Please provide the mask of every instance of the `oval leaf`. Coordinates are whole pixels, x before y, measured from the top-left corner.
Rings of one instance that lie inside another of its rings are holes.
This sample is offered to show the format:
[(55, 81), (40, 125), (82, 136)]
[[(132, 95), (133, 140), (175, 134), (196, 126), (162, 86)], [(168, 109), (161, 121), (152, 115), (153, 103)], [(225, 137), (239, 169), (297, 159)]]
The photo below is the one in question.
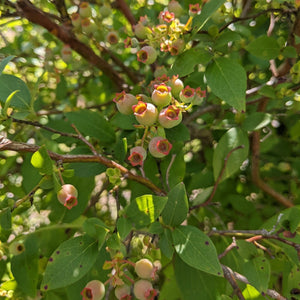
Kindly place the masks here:
[(47, 291), (70, 285), (84, 276), (93, 266), (97, 258), (98, 252), (97, 241), (87, 236), (80, 236), (78, 237), (72, 238), (62, 243), (52, 254), (47, 265), (41, 287), (42, 291)]
[(178, 184), (173, 188), (171, 190), (168, 194), (168, 200), (162, 213), (162, 217), (165, 224), (172, 226), (176, 226), (179, 225), (186, 219), (189, 207), (188, 201), (187, 197), (184, 182), (183, 184), (182, 182)]
[(246, 48), (247, 51), (256, 56), (263, 59), (270, 60), (276, 58), (280, 53), (280, 47), (276, 39), (272, 37), (268, 37), (267, 35), (263, 35), (253, 40)]
[(194, 268), (213, 275), (222, 276), (223, 273), (222, 268), (219, 262), (217, 252), (215, 247), (213, 243), (210, 238), (197, 228), (193, 226), (179, 226), (172, 232), (172, 236), (175, 250), (179, 256), (185, 263)]
[(52, 161), (48, 154), (47, 150), (46, 150), (45, 146), (41, 146), (40, 149), (33, 154), (31, 160), (31, 164), (42, 173), (44, 174), (51, 175), (53, 170)]
[(245, 98), (247, 77), (244, 68), (234, 60), (229, 58), (221, 57), (214, 60), (212, 64), (209, 65), (205, 73), (206, 78), (208, 84), (215, 95), (239, 111), (245, 110), (245, 106), (246, 100)]
[(151, 195), (145, 195), (138, 197), (133, 201), (130, 204), (127, 209), (127, 215), (130, 220), (134, 223), (137, 228), (141, 228), (148, 225), (156, 220), (159, 216), (164, 208), (168, 198), (167, 197), (163, 197)]
[[(232, 128), (223, 135), (214, 151), (213, 159), (213, 163), (214, 177), (216, 181), (220, 173), (224, 167), (226, 156), (232, 151), (226, 163), (226, 167), (222, 177), (221, 181), (229, 177), (233, 174), (239, 169), (241, 165), (246, 159), (248, 155), (249, 143), (247, 134), (239, 128)], [(244, 146), (243, 148), (233, 151), (237, 146)]]

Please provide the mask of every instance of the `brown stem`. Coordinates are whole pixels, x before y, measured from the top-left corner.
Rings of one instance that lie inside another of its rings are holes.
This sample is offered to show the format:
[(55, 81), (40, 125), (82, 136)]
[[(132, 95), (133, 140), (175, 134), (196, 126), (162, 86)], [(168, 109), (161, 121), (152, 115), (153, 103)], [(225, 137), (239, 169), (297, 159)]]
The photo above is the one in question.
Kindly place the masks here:
[(232, 270), (228, 267), (224, 265), (222, 265), (222, 269), (223, 269), (224, 276), (228, 281), (231, 285), (233, 289), (233, 290), (237, 297), (241, 300), (245, 300), (245, 299), (236, 281), (236, 279), (233, 274)]
[(77, 52), (88, 61), (93, 65), (100, 69), (104, 74), (108, 76), (117, 87), (119, 87), (119, 90), (123, 89), (124, 82), (123, 78), (119, 76), (118, 72), (114, 70), (110, 64), (100, 57), (89, 47), (83, 43), (78, 40), (74, 35), (69, 27), (65, 25), (60, 26), (54, 22), (42, 11), (36, 7), (30, 2), (27, 0), (17, 0), (17, 6), (21, 15), (28, 19), (29, 21), (33, 23), (41, 26), (48, 30), (50, 33), (54, 35), (64, 43), (70, 45), (71, 48)]
[(136, 24), (136, 22), (135, 18), (132, 13), (130, 9), (125, 1), (126, 0), (116, 0), (114, 4), (115, 8), (119, 9), (124, 15), (132, 26)]
[[(252, 179), (253, 183), (263, 191), (285, 206), (290, 207), (294, 206), (294, 204), (281, 194), (276, 191), (268, 185), (265, 181), (261, 179), (260, 175), (260, 171), (259, 167), (260, 163), (260, 131), (254, 131), (252, 137), (251, 145), (252, 147), (252, 170), (251, 168)], [(262, 111), (264, 111), (267, 104), (267, 99), (265, 99), (265, 101), (260, 102), (257, 110), (261, 112)]]
[[(119, 164), (114, 161), (100, 155), (64, 155), (60, 154), (50, 151), (48, 151), (50, 158), (55, 161), (59, 161), (62, 163), (69, 163), (80, 162), (84, 163), (91, 162), (99, 163), (109, 168), (115, 168), (119, 169), (121, 173), (124, 177), (129, 179), (140, 183), (144, 185), (158, 195), (166, 195), (166, 192), (162, 190), (146, 178), (136, 175), (131, 172), (126, 168)], [(25, 152), (29, 152), (33, 153), (39, 150), (40, 146), (23, 143), (14, 142), (6, 140), (6, 141), (0, 144), (0, 151), (8, 150), (15, 151), (19, 153)]]

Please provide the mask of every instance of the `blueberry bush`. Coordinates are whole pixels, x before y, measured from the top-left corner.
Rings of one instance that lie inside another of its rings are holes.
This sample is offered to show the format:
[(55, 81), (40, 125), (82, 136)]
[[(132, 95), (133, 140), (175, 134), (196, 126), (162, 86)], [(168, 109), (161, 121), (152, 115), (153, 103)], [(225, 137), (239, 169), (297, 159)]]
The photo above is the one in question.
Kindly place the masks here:
[(0, 299), (87, 300), (91, 299), (154, 300), (300, 299), (300, 73), (300, 0), (192, 0), (188, 1), (164, 0), (91, 0), (1, 0), (0, 8)]

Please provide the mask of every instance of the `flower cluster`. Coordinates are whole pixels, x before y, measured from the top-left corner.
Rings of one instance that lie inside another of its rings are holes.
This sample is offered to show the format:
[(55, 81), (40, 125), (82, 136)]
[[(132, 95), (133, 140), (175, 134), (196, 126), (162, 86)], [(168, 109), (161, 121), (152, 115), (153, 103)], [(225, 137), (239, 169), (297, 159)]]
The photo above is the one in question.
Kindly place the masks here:
[(117, 108), (120, 113), (127, 115), (134, 114), (136, 121), (140, 124), (136, 126), (145, 128), (145, 133), (142, 140), (137, 141), (136, 146), (130, 149), (130, 153), (128, 159), (132, 166), (142, 166), (147, 156), (145, 145), (148, 145), (148, 150), (151, 155), (156, 158), (162, 158), (168, 155), (172, 149), (172, 145), (165, 136), (165, 129), (170, 129), (180, 124), (182, 120), (182, 113), (189, 107), (194, 104), (200, 105), (207, 93), (199, 87), (195, 89), (188, 86), (184, 86), (183, 82), (176, 76), (170, 78), (165, 75), (159, 77), (154, 81), (150, 83), (150, 95), (140, 94), (135, 96), (124, 91), (117, 93), (113, 100), (116, 104)]
[[(133, 32), (136, 37), (127, 38), (125, 42), (125, 46), (134, 48), (138, 47), (138, 39), (142, 41), (143, 44), (147, 43), (148, 45), (140, 49), (137, 53), (138, 60), (146, 64), (150, 64), (154, 62), (157, 55), (156, 53), (156, 49), (160, 49), (160, 51), (169, 53), (173, 56), (177, 55), (184, 51), (186, 44), (184, 38), (184, 34), (191, 29), (192, 18), (201, 12), (201, 8), (198, 3), (189, 5), (189, 11), (188, 13), (190, 17), (187, 22), (181, 24), (180, 17), (183, 15), (184, 11), (182, 7), (177, 0), (170, 1), (166, 10), (161, 11), (158, 17), (158, 24), (152, 24), (149, 20), (147, 16), (142, 16), (138, 22), (133, 28)], [(151, 59), (147, 58), (151, 56)]]

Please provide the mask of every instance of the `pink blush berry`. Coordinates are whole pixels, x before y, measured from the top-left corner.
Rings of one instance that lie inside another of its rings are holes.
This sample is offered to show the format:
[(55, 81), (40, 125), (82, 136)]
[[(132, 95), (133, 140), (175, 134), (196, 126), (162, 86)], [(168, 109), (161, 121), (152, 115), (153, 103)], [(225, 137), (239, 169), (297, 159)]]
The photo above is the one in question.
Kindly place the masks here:
[(158, 112), (156, 107), (154, 105), (150, 103), (146, 103), (142, 101), (138, 101), (138, 104), (132, 106), (132, 109), (136, 118), (139, 123), (146, 126), (150, 126), (154, 124), (156, 121), (158, 116)]
[(161, 158), (169, 154), (169, 153), (172, 148), (172, 144), (166, 139), (158, 136), (159, 137), (154, 137), (149, 143), (149, 151), (153, 157), (160, 158)]
[(172, 98), (171, 89), (168, 85), (167, 87), (166, 84), (162, 83), (163, 84), (155, 85), (154, 88), (155, 88), (153, 92), (151, 97), (154, 104), (155, 104), (162, 107), (167, 105), (171, 102)]
[(129, 155), (128, 159), (132, 165), (132, 166), (143, 165), (143, 162), (146, 158), (147, 154), (146, 150), (142, 147), (140, 146), (136, 146), (130, 150), (130, 157)]
[(134, 95), (127, 93), (125, 93), (125, 91), (120, 92), (122, 93), (117, 93), (114, 99), (113, 100), (116, 104), (117, 108), (121, 114), (129, 115), (133, 113), (132, 108), (133, 105), (138, 103), (138, 101)]
[(105, 287), (103, 283), (101, 281), (97, 280), (93, 280), (89, 282), (82, 291), (81, 293), (82, 297), (82, 300), (102, 300), (105, 294)]
[(158, 120), (161, 125), (165, 128), (171, 128), (177, 126), (182, 120), (182, 113), (180, 110), (180, 109), (173, 105), (171, 105), (166, 108), (162, 109), (159, 114)]
[(157, 54), (155, 49), (151, 46), (143, 46), (137, 53), (137, 60), (146, 64), (150, 64), (154, 63), (157, 57)]

